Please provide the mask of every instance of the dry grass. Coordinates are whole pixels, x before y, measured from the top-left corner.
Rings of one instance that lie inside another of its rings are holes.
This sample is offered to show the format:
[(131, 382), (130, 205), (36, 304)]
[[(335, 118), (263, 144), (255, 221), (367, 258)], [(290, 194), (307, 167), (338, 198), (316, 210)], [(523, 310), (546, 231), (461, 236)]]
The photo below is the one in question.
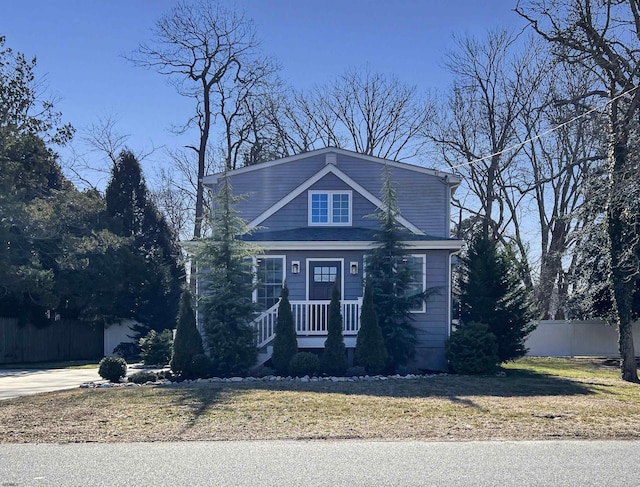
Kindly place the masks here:
[(187, 385), (106, 389), (81, 389), (22, 398), (0, 402), (0, 442), (90, 442), (209, 440), (285, 439), (475, 440), (570, 439), (640, 439), (640, 386), (618, 381), (616, 368), (587, 360), (527, 359), (508, 366), (505, 377), (436, 376), (428, 379), (341, 383), (258, 382), (254, 383)]

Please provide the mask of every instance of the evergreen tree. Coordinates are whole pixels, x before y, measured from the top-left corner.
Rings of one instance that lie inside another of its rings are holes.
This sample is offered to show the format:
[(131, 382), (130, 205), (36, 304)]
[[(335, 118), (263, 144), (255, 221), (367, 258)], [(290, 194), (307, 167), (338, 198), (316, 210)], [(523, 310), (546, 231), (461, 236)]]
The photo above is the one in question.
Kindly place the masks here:
[(297, 336), (290, 303), (288, 298), (289, 292), (286, 283), (282, 290), (280, 301), (278, 307), (278, 317), (276, 325), (274, 342), (273, 343), (273, 352), (271, 360), (276, 371), (281, 375), (287, 375), (289, 364), (292, 358), (298, 351)]
[(355, 360), (356, 364), (363, 366), (368, 373), (375, 374), (381, 373), (386, 364), (387, 354), (385, 347), (384, 340), (375, 309), (371, 287), (368, 283), (365, 286), (360, 319), (360, 328), (358, 332), (355, 351)]
[(194, 378), (194, 374), (191, 366), (194, 357), (204, 353), (203, 345), (201, 336), (196, 327), (196, 319), (192, 304), (192, 297), (188, 289), (184, 289), (181, 296), (179, 312), (177, 319), (176, 331), (173, 346), (173, 353), (170, 364), (171, 370), (177, 374), (184, 378)]
[(255, 287), (254, 280), (255, 273), (250, 258), (257, 253), (257, 249), (241, 239), (250, 232), (245, 221), (238, 216), (234, 206), (241, 198), (233, 195), (230, 179), (226, 174), (221, 177), (220, 188), (214, 198), (215, 207), (211, 224), (212, 232), (210, 237), (202, 240), (202, 245), (196, 257), (199, 269), (198, 278), (201, 294), (199, 310), (202, 314), (202, 323), (206, 346), (216, 374), (225, 375), (244, 373), (256, 363), (257, 351), (255, 344), (255, 331), (250, 322), (258, 308), (251, 298)]
[(129, 245), (121, 251), (121, 258), (126, 264), (121, 278), (126, 287), (119, 298), (120, 310), (125, 316), (133, 318), (144, 325), (135, 331), (140, 335), (145, 335), (150, 328), (158, 331), (173, 328), (178, 311), (181, 288), (184, 281), (184, 270), (179, 262), (180, 252), (176, 237), (156, 207), (146, 186), (139, 163), (130, 151), (124, 150), (120, 155), (112, 170), (112, 176), (105, 193), (108, 215), (112, 218), (113, 231), (117, 234), (129, 239)]
[(327, 338), (324, 344), (324, 348), (321, 359), (321, 370), (329, 375), (340, 376), (344, 375), (347, 367), (346, 349), (343, 336), (343, 320), (341, 311), (340, 292), (337, 286), (333, 286), (332, 297), (329, 307), (327, 331)]
[(495, 336), (498, 344), (498, 353), (499, 363), (516, 359), (526, 354), (525, 339), (535, 329), (533, 308), (530, 293), (522, 283), (512, 256), (506, 251), (500, 251), (496, 242), (483, 231), (472, 238), (466, 254), (462, 261), (460, 289), (461, 317), (463, 327), (468, 323), (474, 322), (486, 324)]
[(397, 203), (397, 196), (388, 167), (384, 172), (382, 191), (382, 206), (374, 216), (380, 223), (380, 228), (375, 237), (376, 241), (375, 246), (367, 255), (366, 262), (367, 279), (372, 289), (376, 311), (388, 354), (387, 367), (389, 371), (395, 370), (398, 366), (407, 364), (415, 356), (416, 333), (412, 320), (411, 310), (426, 297), (426, 293), (411, 293), (413, 277), (408, 261), (408, 252), (401, 239), (401, 227), (398, 222), (400, 212)]

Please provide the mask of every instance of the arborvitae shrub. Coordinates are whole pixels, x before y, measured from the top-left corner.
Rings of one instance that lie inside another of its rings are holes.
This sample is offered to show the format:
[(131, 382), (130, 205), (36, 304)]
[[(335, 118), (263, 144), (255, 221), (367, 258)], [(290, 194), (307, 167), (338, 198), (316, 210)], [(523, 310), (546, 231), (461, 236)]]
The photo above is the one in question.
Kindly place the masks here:
[(360, 324), (360, 329), (357, 336), (355, 352), (355, 363), (365, 368), (368, 373), (373, 375), (381, 373), (386, 366), (387, 355), (383, 335), (378, 320), (373, 301), (373, 296), (370, 284), (366, 284), (361, 311)]
[(278, 374), (283, 375), (287, 373), (289, 364), (292, 358), (298, 351), (297, 340), (297, 336), (290, 303), (288, 298), (289, 292), (285, 284), (283, 288), (280, 301), (278, 308), (278, 317), (276, 325), (275, 336), (273, 344), (273, 352), (271, 361)]
[(348, 368), (345, 373), (346, 378), (347, 377), (358, 377), (367, 375), (367, 372), (365, 368), (361, 366), (354, 366)]
[[(260, 365), (253, 368), (249, 371), (249, 377), (260, 378), (276, 375), (276, 371), (272, 368), (265, 365)], [(288, 373), (288, 367), (287, 369), (285, 373)]]
[(171, 359), (172, 349), (173, 335), (171, 330), (164, 330), (163, 332), (159, 333), (152, 329), (146, 336), (140, 339), (140, 346), (141, 350), (140, 355), (142, 360), (145, 365), (158, 365), (162, 366), (168, 363)]
[(212, 362), (206, 354), (196, 354), (192, 359), (190, 364), (191, 376), (193, 378), (205, 378), (211, 374)]
[(446, 354), (450, 368), (454, 372), (460, 374), (489, 374), (495, 372), (499, 362), (497, 341), (495, 335), (490, 332), (488, 325), (475, 322), (463, 324), (452, 333), (446, 344)]
[(126, 376), (127, 368), (127, 362), (121, 357), (110, 356), (108, 357), (104, 357), (100, 362), (98, 372), (101, 377), (112, 382), (118, 382)]
[(190, 367), (194, 356), (204, 353), (202, 339), (196, 327), (196, 318), (191, 303), (192, 298), (189, 291), (186, 289), (182, 292), (180, 304), (172, 355), (170, 365), (172, 371), (185, 379), (195, 377)]
[(301, 377), (307, 375), (311, 376), (318, 372), (320, 365), (320, 361), (317, 355), (311, 352), (298, 352), (293, 356), (289, 365), (289, 373), (293, 376)]
[(329, 308), (327, 330), (328, 334), (325, 342), (321, 360), (321, 371), (327, 374), (337, 376), (343, 376), (347, 368), (347, 364), (346, 349), (342, 332), (343, 322), (341, 311), (340, 297), (340, 293), (336, 285), (332, 292), (332, 297)]

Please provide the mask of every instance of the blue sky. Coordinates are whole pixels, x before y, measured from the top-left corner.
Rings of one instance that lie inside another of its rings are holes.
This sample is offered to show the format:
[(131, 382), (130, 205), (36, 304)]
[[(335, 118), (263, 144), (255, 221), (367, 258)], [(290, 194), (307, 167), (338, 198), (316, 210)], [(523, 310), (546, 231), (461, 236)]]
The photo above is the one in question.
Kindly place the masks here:
[[(118, 132), (130, 135), (129, 144), (135, 152), (144, 152), (153, 147), (174, 147), (184, 144), (170, 132), (171, 125), (183, 122), (192, 114), (191, 102), (180, 97), (161, 75), (132, 66), (122, 56), (149, 38), (153, 23), (175, 3), (168, 0), (22, 0), (3, 2), (0, 20), (0, 35), (6, 36), (6, 46), (38, 58), (38, 69), (65, 120), (80, 130), (106, 116), (116, 117)], [(375, 72), (395, 75), (402, 81), (416, 86), (420, 92), (445, 88), (450, 80), (442, 64), (443, 54), (453, 47), (453, 36), (474, 35), (482, 37), (488, 30), (503, 27), (518, 29), (524, 24), (512, 10), (516, 0), (237, 0), (234, 4), (254, 20), (264, 53), (273, 56), (282, 66), (281, 77), (295, 88), (309, 88), (340, 74), (350, 67), (368, 65)], [(168, 160), (163, 150), (158, 150), (142, 163), (149, 178), (154, 168)], [(68, 151), (62, 150), (61, 157), (68, 157)]]

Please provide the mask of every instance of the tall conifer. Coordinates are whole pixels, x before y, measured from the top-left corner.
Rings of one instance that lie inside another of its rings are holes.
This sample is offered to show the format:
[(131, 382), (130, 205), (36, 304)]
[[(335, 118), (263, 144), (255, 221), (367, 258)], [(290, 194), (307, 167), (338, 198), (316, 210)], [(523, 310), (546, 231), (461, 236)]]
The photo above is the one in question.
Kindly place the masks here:
[(213, 364), (214, 372), (219, 375), (243, 374), (256, 363), (257, 349), (255, 345), (255, 330), (250, 324), (258, 305), (252, 302), (252, 293), (255, 287), (255, 272), (250, 258), (258, 252), (255, 247), (242, 240), (249, 232), (246, 222), (238, 216), (234, 206), (241, 198), (233, 194), (232, 187), (228, 176), (224, 174), (220, 181), (220, 187), (214, 198), (214, 209), (212, 221), (212, 233), (210, 237), (202, 240), (202, 245), (196, 257), (199, 269), (198, 278), (200, 293), (200, 307), (206, 348)]
[(289, 364), (292, 358), (298, 351), (297, 336), (290, 303), (288, 298), (289, 292), (286, 283), (282, 290), (280, 301), (278, 307), (278, 317), (276, 325), (275, 336), (273, 344), (273, 349), (272, 362), (275, 369), (280, 375), (287, 375)]
[(338, 376), (344, 375), (347, 365), (346, 349), (343, 336), (343, 320), (341, 311), (340, 292), (337, 286), (333, 286), (332, 296), (329, 308), (328, 318), (327, 335), (321, 360), (321, 370), (328, 374)]

